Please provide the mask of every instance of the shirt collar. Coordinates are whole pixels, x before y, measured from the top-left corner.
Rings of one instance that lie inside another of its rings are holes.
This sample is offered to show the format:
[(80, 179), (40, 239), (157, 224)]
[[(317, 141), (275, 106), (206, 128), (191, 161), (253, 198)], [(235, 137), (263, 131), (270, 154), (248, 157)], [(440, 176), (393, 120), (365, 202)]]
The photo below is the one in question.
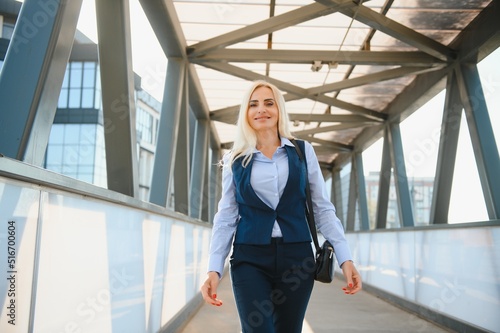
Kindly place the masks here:
[(282, 137), (281, 140), (281, 146), (279, 147), (284, 147), (285, 145), (289, 146), (294, 147), (293, 143), (290, 140), (290, 139)]
[[(294, 147), (293, 143), (287, 138), (281, 137), (281, 146), (280, 144), (279, 148), (284, 148), (285, 145), (288, 146)], [(260, 151), (258, 149), (254, 148), (253, 153), (260, 153)]]

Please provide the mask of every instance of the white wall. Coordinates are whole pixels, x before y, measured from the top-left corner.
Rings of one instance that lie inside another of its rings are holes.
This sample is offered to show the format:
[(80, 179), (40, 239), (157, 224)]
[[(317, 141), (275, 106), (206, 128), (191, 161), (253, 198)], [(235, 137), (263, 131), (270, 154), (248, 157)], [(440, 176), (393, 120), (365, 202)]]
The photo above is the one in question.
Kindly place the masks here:
[[(103, 201), (84, 196), (0, 177), (0, 299), (1, 303), (0, 332), (28, 332), (30, 321), (30, 306), (33, 311), (31, 324), (35, 333), (88, 332), (156, 332), (196, 295), (206, 274), (206, 266), (211, 228), (201, 223), (187, 222), (177, 217)], [(12, 269), (8, 267), (8, 221), (15, 221), (15, 263)], [(12, 299), (15, 304), (15, 326), (9, 323), (9, 305)], [(11, 275), (15, 276), (12, 287), (7, 277)]]

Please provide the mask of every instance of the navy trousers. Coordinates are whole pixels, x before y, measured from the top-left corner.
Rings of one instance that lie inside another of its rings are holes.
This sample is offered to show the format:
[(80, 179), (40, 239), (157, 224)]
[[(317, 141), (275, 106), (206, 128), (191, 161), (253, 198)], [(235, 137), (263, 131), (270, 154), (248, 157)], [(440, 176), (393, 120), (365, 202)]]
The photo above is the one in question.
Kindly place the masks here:
[(274, 238), (270, 245), (256, 245), (234, 244), (230, 262), (231, 267), (230, 271), (234, 295), (241, 323), (243, 333), (301, 333), (303, 321), (314, 283), (314, 258), (310, 242), (292, 243), (283, 243), (282, 238)]

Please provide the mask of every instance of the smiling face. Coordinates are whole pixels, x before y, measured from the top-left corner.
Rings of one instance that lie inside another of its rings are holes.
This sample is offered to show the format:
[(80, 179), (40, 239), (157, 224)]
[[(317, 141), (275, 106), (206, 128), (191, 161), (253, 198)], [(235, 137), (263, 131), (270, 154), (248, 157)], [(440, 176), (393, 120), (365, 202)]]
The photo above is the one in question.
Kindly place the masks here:
[(256, 132), (267, 131), (273, 131), (277, 134), (279, 115), (279, 111), (272, 90), (269, 88), (264, 86), (255, 89), (250, 98), (247, 114), (247, 119), (249, 124)]

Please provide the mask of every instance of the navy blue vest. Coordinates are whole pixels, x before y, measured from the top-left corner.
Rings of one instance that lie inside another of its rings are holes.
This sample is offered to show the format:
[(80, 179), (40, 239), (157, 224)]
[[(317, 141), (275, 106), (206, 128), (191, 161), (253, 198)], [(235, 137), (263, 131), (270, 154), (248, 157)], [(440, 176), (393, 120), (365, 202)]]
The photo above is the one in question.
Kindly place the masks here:
[[(306, 167), (304, 162), (300, 161), (295, 148), (284, 145), (288, 156), (289, 176), (283, 193), (275, 210), (268, 206), (257, 196), (250, 183), (250, 178), (253, 162), (253, 158), (245, 168), (241, 163), (244, 158), (239, 158), (234, 161), (232, 168), (236, 191), (236, 200), (238, 204), (240, 219), (237, 227), (234, 244), (269, 244), (271, 240), (271, 235), (274, 222), (276, 219), (282, 232), (284, 242), (304, 242), (311, 241), (310, 233), (305, 214), (306, 204), (305, 184), (306, 180)], [(304, 142), (297, 141), (304, 152)]]

